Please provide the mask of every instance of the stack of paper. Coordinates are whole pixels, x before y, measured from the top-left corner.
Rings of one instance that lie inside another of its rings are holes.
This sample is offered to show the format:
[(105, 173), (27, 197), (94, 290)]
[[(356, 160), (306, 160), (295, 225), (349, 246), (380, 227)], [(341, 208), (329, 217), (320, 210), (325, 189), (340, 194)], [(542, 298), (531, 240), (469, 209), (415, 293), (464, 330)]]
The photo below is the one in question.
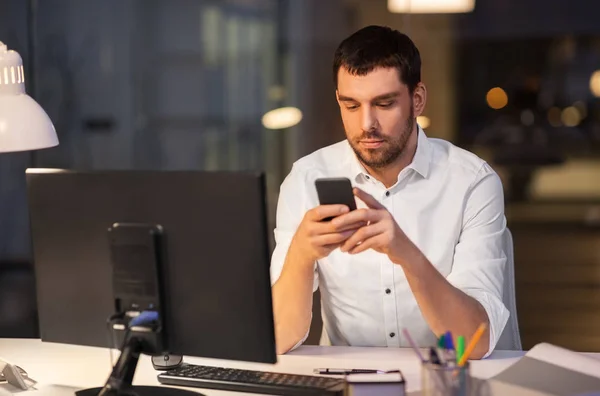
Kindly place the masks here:
[(532, 348), (523, 358), (496, 376), (487, 381), (478, 382), (477, 394), (484, 395), (562, 396), (583, 395), (600, 395), (600, 360), (580, 353), (545, 343), (541, 343)]

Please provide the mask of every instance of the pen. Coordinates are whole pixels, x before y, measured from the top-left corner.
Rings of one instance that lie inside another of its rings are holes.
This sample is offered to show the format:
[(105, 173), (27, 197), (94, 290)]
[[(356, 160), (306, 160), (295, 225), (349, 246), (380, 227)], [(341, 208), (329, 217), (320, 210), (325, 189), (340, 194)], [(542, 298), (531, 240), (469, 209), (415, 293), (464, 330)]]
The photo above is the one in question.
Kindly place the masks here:
[(457, 346), (456, 351), (457, 363), (459, 362), (463, 355), (465, 350), (465, 340), (464, 336), (458, 336), (457, 339)]
[(347, 369), (325, 368), (317, 368), (312, 371), (316, 374), (338, 375), (361, 374), (381, 374), (393, 372), (397, 370), (391, 371), (372, 369)]
[(445, 344), (444, 337), (443, 333), (439, 338), (438, 340), (437, 347), (440, 348), (444, 348)]
[(446, 363), (452, 364), (456, 364), (457, 362), (456, 356), (456, 352), (454, 349), (453, 339), (452, 335), (450, 331), (449, 331), (445, 333), (444, 338), (444, 347), (443, 352)]
[(403, 328), (403, 333), (405, 337), (411, 346), (413, 350), (418, 357), (422, 362), (425, 361), (425, 360), (419, 349), (414, 341), (410, 335), (410, 334), (406, 328)]
[(445, 349), (452, 350), (454, 349), (453, 341), (451, 333), (449, 331), (445, 333), (444, 338), (444, 346), (443, 346)]
[(485, 323), (482, 323), (478, 328), (474, 334), (465, 350), (465, 351), (458, 363), (459, 367), (465, 366), (464, 365), (475, 348), (478, 342), (482, 336), (487, 327)]

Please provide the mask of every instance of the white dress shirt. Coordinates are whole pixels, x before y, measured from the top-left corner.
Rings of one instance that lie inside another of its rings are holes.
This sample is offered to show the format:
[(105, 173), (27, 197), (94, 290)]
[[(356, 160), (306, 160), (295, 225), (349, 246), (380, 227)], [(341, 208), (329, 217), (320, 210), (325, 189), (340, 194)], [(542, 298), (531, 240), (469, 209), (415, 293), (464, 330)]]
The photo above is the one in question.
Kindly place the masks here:
[[(387, 208), (405, 233), (435, 267), (453, 285), (475, 299), (484, 307), (490, 322), (490, 343), (487, 355), (493, 350), (510, 315), (502, 301), (502, 295), (506, 257), (503, 245), (503, 235), (506, 225), (502, 184), (498, 176), (487, 163), (475, 155), (443, 140), (430, 138), (419, 128), (417, 151), (411, 164), (400, 172), (396, 183), (388, 189), (369, 174), (357, 159), (347, 140), (325, 147), (295, 162), (290, 173), (282, 184), (278, 203), (275, 234), (276, 246), (271, 261), (271, 279), (273, 285), (280, 275), (290, 243), (306, 212), (319, 204), (314, 182), (319, 177), (348, 177), (355, 186), (370, 194)], [(370, 250), (354, 255), (336, 250), (316, 263), (314, 290), (320, 287), (324, 328), (330, 345), (409, 347), (400, 330), (406, 327), (420, 347), (435, 346), (436, 338), (425, 321), (401, 267), (391, 262), (386, 255)], [(357, 200), (359, 207), (366, 206)], [(464, 334), (467, 339), (472, 335)]]

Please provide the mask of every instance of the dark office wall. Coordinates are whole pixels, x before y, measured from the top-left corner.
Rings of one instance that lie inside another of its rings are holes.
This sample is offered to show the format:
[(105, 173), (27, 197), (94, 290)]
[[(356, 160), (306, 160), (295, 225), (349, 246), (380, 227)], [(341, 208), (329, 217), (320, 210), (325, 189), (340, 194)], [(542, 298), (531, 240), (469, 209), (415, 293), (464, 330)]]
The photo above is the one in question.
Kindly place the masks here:
[[(30, 153), (0, 153), (0, 336), (19, 337), (35, 337), (37, 333), (37, 317), (33, 276), (29, 255), (30, 245), (27, 235), (28, 223), (27, 206), (24, 197), (25, 185), (24, 170), (30, 165)], [(4, 42), (9, 48), (18, 50), (25, 62), (29, 61), (26, 2), (22, 0), (0, 0), (0, 41)]]
[[(0, 261), (15, 260), (23, 260), (28, 257), (29, 247), (28, 240), (15, 230), (27, 227), (27, 210), (22, 194), (24, 190), (24, 180), (21, 176), (25, 168), (29, 165), (30, 155), (26, 153), (8, 153), (0, 155)], [(28, 36), (26, 27), (27, 15), (26, 3), (21, 0), (0, 0), (0, 41), (4, 42), (9, 48), (19, 51), (25, 62), (28, 61)]]
[[(28, 166), (85, 169), (175, 169), (230, 170), (263, 169), (267, 174), (270, 232), (273, 227), (279, 186), (294, 161), (301, 156), (344, 137), (331, 78), (331, 61), (338, 42), (349, 33), (350, 23), (345, 0), (253, 0), (247, 1), (175, 0), (0, 0), (0, 40), (19, 51), (24, 59), (29, 93), (41, 104), (54, 122), (60, 141), (59, 147), (34, 152), (0, 155), (0, 263), (0, 336), (22, 336), (36, 334), (34, 285), (31, 258), (24, 171)], [(299, 125), (282, 131), (265, 131), (260, 122), (262, 114), (280, 105), (298, 106), (305, 116)], [(273, 97), (271, 87), (282, 85), (284, 97)], [(316, 333), (320, 330), (320, 314), (316, 311)], [(30, 44), (35, 55), (35, 65), (29, 57)]]
[[(27, 81), (28, 91), (44, 108), (54, 123), (60, 140), (59, 147), (30, 153), (1, 155), (0, 185), (1, 219), (0, 259), (29, 259), (29, 251), (22, 171), (27, 166), (91, 169), (186, 169), (221, 170), (262, 169), (273, 175), (280, 163), (277, 150), (272, 150), (272, 141), (280, 132), (265, 131), (260, 124), (261, 115), (275, 105), (266, 92), (276, 81), (276, 0), (257, 0), (242, 2), (195, 0), (84, 0), (0, 0), (0, 39), (22, 54), (27, 74), (34, 74)], [(28, 60), (28, 40), (30, 32), (35, 52), (35, 65)], [(35, 4), (35, 16), (28, 20), (28, 4)]]
[(594, 16), (600, 14), (600, 4), (596, 1), (578, 0), (477, 0), (474, 12), (457, 16), (457, 22), (458, 31), (463, 38), (480, 39), (488, 38), (499, 39), (533, 37), (544, 37), (569, 34), (575, 35), (584, 34), (591, 34), (596, 35), (600, 33), (600, 26)]
[[(60, 142), (59, 147), (33, 152), (0, 154), (0, 336), (23, 336), (37, 333), (35, 318), (35, 299), (24, 172), (27, 167), (55, 167), (79, 169), (158, 169), (237, 170), (260, 169), (268, 173), (272, 192), (281, 182), (273, 178), (281, 161), (276, 150), (271, 150), (273, 137), (278, 135), (262, 128), (260, 118), (273, 104), (266, 91), (275, 84), (277, 0), (253, 0), (244, 2), (197, 0), (0, 0), (0, 39), (24, 57), (28, 92), (46, 111), (55, 125)], [(30, 46), (35, 54), (35, 65), (29, 57)]]
[(297, 130), (300, 134), (296, 135), (291, 142), (294, 148), (293, 156), (297, 158), (317, 149), (345, 138), (335, 95), (335, 89), (332, 78), (332, 66), (334, 51), (342, 40), (350, 34), (354, 26), (352, 8), (343, 0), (305, 0), (301, 1), (291, 0), (289, 4), (289, 14), (288, 39), (291, 55), (289, 60), (291, 77), (290, 85), (299, 101), (299, 105), (305, 113), (302, 128)]
[[(335, 99), (335, 88), (332, 75), (333, 54), (339, 43), (357, 28), (356, 8), (346, 0), (305, 0), (299, 1), (291, 0), (289, 15), (293, 16), (290, 20), (288, 32), (291, 55), (290, 65), (293, 81), (290, 85), (297, 91), (293, 92), (298, 99), (300, 108), (305, 112), (302, 127), (297, 129), (289, 141), (293, 158), (297, 158), (325, 146), (341, 140), (345, 138), (338, 105)], [(319, 344), (322, 328), (320, 294), (317, 290), (314, 296), (313, 305), (313, 318), (307, 344)]]

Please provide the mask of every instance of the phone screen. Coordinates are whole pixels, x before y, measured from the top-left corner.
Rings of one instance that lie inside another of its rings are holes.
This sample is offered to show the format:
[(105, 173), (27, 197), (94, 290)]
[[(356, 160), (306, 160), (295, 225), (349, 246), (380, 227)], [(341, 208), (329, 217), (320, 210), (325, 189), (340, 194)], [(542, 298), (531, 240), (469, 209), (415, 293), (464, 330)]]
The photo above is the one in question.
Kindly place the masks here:
[[(348, 178), (320, 178), (315, 181), (319, 201), (321, 205), (327, 205), (342, 204), (348, 206), (351, 211), (356, 209), (356, 203), (354, 195), (352, 191), (352, 184)], [(323, 221), (330, 221), (333, 217), (325, 219)]]

